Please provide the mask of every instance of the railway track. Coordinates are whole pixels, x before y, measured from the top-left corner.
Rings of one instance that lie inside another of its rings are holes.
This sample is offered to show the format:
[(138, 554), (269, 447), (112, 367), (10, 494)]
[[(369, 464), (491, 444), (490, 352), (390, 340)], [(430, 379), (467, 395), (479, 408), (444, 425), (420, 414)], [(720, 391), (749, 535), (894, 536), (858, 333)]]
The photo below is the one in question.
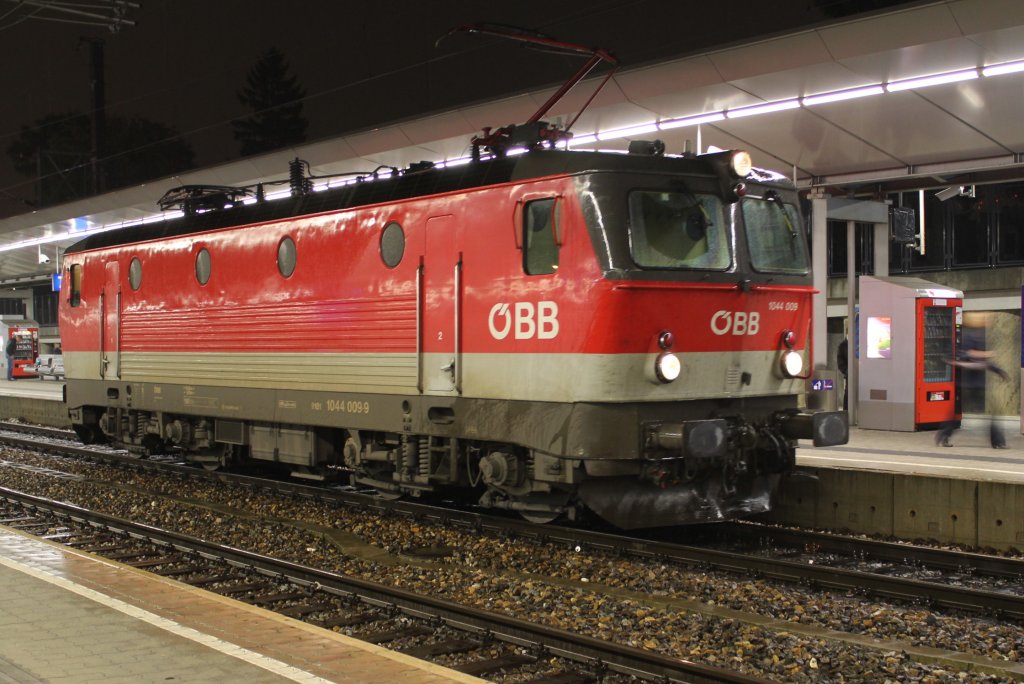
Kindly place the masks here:
[[(610, 675), (649, 681), (706, 683), (716, 682), (753, 683), (767, 680), (559, 630), (374, 583), (308, 567), (117, 518), (75, 506), (0, 488), (0, 524), (265, 608), (328, 629), (348, 629), (355, 638), (386, 646), (394, 644), (401, 653), (425, 659), (447, 658), (446, 667), (485, 678), (500, 671), (503, 677), (534, 665), (541, 659), (558, 662), (558, 672), (528, 679), (534, 684), (611, 681)], [(496, 657), (480, 657), (480, 652), (499, 642), (504, 653)]]
[[(209, 472), (164, 461), (142, 460), (124, 453), (108, 453), (60, 441), (41, 445), (32, 437), (17, 437), (0, 433), (0, 442), (30, 448), (44, 448), (59, 454), (98, 459), (125, 467), (146, 469), (164, 474), (225, 482), (291, 496), (320, 500), (331, 505), (394, 513), (413, 519), (479, 530), (505, 537), (512, 536), (565, 545), (579, 551), (658, 560), (679, 566), (728, 572), (742, 577), (766, 578), (801, 585), (887, 598), (940, 608), (962, 610), (1008, 619), (1024, 620), (1024, 560), (821, 533), (803, 532), (747, 523), (711, 526), (712, 534), (704, 535), (700, 544), (683, 544), (552, 525), (538, 525), (515, 519), (406, 502), (382, 500), (371, 495), (220, 472)], [(33, 434), (53, 439), (61, 434), (47, 429)]]

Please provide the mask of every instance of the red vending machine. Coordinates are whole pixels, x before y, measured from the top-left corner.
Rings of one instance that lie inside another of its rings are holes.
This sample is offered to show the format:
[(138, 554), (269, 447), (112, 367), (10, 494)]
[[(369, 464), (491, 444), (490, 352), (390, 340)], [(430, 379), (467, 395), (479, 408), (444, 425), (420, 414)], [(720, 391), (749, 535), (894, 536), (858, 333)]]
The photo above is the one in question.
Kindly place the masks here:
[[(921, 296), (917, 298), (918, 351), (915, 378), (917, 400), (915, 414), (915, 429), (937, 427), (950, 420), (961, 421), (960, 400), (956, 395), (955, 378), (956, 366), (949, 362), (955, 358), (956, 350), (957, 332), (962, 324), (962, 293), (954, 291), (960, 297)], [(932, 292), (924, 294), (942, 294)]]
[(10, 359), (5, 359), (5, 363), (10, 363), (12, 367), (10, 376), (15, 379), (37, 377), (36, 373), (26, 369), (34, 366), (38, 352), (38, 326), (35, 321), (0, 319), (0, 332), (6, 352), (6, 347), (10, 339), (15, 340), (14, 351)]
[(898, 277), (880, 278), (862, 276), (860, 280), (859, 359), (858, 415), (860, 427), (885, 430), (908, 431), (936, 428), (944, 423), (961, 419), (956, 387), (956, 369), (952, 363), (956, 354), (957, 332), (962, 324), (963, 292), (919, 279)]

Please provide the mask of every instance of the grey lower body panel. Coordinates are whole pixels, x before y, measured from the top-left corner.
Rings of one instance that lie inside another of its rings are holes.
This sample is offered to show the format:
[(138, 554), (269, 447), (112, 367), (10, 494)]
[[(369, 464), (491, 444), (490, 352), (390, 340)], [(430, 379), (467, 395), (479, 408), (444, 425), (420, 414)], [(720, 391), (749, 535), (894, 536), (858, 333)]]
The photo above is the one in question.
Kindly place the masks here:
[(427, 435), (509, 443), (557, 457), (619, 461), (637, 459), (643, 446), (642, 425), (654, 422), (700, 420), (719, 415), (739, 415), (758, 420), (795, 403), (793, 397), (761, 397), (731, 400), (636, 403), (562, 403), (484, 399), (456, 396), (438, 396), (220, 387), (93, 380), (68, 380), (67, 402), (70, 409), (88, 406), (103, 409), (109, 407), (219, 419), (273, 424)]

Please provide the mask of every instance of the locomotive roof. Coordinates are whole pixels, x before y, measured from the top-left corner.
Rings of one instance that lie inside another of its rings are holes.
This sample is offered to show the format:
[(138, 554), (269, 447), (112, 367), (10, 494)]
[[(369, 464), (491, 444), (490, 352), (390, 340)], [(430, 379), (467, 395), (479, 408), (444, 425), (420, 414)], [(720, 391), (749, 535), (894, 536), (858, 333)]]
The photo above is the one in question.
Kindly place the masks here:
[[(385, 179), (360, 181), (337, 188), (182, 217), (177, 219), (117, 229), (89, 236), (70, 246), (65, 255), (101, 248), (191, 234), (220, 228), (260, 223), (433, 195), (549, 176), (598, 172), (681, 173), (692, 175), (710, 175), (714, 173), (710, 161), (699, 156), (660, 156), (560, 150), (538, 150), (515, 156), (481, 160), (458, 166), (407, 171)], [(775, 177), (764, 176), (758, 180), (779, 180)]]

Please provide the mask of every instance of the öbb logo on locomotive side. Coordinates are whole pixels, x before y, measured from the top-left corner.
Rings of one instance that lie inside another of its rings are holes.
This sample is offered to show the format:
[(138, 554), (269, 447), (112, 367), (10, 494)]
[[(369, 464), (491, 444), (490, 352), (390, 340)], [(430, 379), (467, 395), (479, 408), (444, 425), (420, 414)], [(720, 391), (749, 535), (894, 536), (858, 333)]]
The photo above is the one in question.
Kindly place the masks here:
[(495, 340), (504, 340), (514, 329), (514, 339), (553, 339), (559, 334), (558, 305), (554, 301), (540, 301), (535, 306), (532, 302), (498, 303), (491, 308), (488, 320), (489, 332)]
[(712, 317), (710, 323), (711, 329), (714, 334), (719, 336), (728, 334), (737, 335), (756, 335), (759, 331), (760, 312), (755, 312), (718, 310)]

